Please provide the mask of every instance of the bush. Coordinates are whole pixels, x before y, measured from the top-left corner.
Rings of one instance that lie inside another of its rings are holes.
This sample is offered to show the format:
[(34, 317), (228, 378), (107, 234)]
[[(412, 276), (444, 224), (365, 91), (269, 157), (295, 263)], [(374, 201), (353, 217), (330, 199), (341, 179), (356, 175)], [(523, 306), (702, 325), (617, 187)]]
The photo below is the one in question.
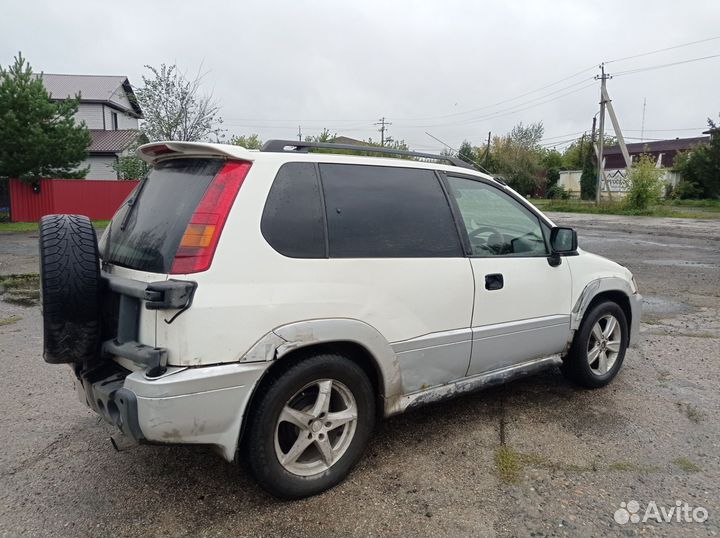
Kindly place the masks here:
[(703, 191), (702, 187), (690, 180), (681, 179), (677, 186), (673, 189), (672, 196), (675, 199), (697, 199), (702, 197)]
[(642, 155), (639, 160), (633, 163), (628, 176), (629, 184), (629, 190), (625, 200), (625, 205), (628, 209), (641, 210), (646, 210), (649, 206), (659, 202), (663, 193), (664, 183), (661, 178), (665, 172), (661, 169), (655, 167), (655, 159), (650, 155)]
[(550, 199), (559, 199), (566, 200), (570, 198), (570, 193), (566, 190), (564, 186), (556, 184), (550, 187), (546, 193), (546, 197)]
[(715, 199), (720, 198), (720, 129), (712, 120), (708, 119), (708, 124), (712, 134), (709, 142), (705, 144), (700, 144), (685, 152), (681, 152), (675, 157), (674, 170), (680, 173), (683, 181), (688, 182), (683, 188), (683, 198), (704, 198)]

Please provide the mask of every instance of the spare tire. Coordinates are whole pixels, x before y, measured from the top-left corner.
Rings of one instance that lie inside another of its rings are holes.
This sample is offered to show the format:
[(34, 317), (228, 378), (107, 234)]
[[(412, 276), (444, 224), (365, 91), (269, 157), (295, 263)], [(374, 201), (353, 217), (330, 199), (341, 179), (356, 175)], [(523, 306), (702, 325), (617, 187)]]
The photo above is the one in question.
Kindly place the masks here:
[(78, 215), (47, 215), (40, 220), (39, 231), (40, 272), (44, 337), (44, 360), (49, 363), (90, 363), (99, 357), (100, 334), (100, 300), (101, 286), (99, 254), (96, 234), (89, 217)]

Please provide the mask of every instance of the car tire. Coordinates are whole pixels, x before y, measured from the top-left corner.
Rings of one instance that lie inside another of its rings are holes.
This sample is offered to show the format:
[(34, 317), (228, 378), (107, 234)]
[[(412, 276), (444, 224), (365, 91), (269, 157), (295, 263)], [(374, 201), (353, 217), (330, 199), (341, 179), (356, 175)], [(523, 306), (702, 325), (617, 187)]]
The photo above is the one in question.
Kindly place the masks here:
[(44, 360), (49, 363), (90, 363), (98, 358), (100, 339), (100, 293), (101, 287), (99, 255), (96, 234), (91, 222), (87, 217), (79, 215), (50, 215), (42, 217), (39, 227), (40, 272), (44, 339)]
[(593, 306), (586, 314), (580, 327), (576, 333), (569, 352), (563, 359), (561, 370), (568, 379), (583, 387), (592, 389), (603, 387), (612, 381), (619, 371), (623, 362), (628, 344), (629, 336), (627, 320), (624, 312), (619, 305), (611, 301), (604, 301)]
[[(305, 358), (264, 380), (258, 400), (254, 402), (248, 416), (249, 424), (244, 443), (244, 453), (251, 471), (260, 485), (274, 496), (283, 499), (297, 499), (315, 495), (334, 486), (344, 479), (359, 460), (371, 435), (375, 420), (375, 394), (371, 383), (363, 369), (347, 358), (334, 354), (321, 354)], [(355, 419), (349, 420), (354, 411)]]

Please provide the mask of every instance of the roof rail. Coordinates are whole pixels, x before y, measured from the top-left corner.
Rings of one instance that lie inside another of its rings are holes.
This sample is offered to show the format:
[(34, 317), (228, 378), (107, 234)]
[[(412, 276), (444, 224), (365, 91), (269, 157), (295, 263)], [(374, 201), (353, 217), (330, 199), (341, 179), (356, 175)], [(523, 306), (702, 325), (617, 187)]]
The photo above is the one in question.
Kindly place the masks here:
[(393, 149), (385, 147), (369, 146), (349, 144), (339, 144), (319, 142), (306, 142), (290, 140), (267, 140), (259, 151), (264, 152), (284, 152), (288, 151), (307, 152), (310, 148), (363, 152), (368, 152), (421, 158), (434, 160), (448, 162), (455, 166), (471, 169), (476, 169), (473, 165), (455, 157), (436, 154)]

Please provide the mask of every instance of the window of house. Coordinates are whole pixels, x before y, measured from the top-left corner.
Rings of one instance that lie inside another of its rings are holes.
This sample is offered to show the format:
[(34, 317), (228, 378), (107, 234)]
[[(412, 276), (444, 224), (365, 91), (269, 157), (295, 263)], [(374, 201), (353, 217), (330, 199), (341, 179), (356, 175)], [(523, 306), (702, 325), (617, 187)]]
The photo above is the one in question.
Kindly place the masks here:
[(326, 256), (325, 239), (325, 231), (320, 191), (314, 163), (286, 163), (280, 169), (273, 183), (267, 198), (261, 221), (261, 232), (270, 245), (278, 252), (289, 257), (304, 258), (322, 258)]
[(118, 130), (118, 114), (115, 112), (111, 112), (111, 129), (114, 130)]
[(329, 255), (336, 258), (413, 257), (454, 257), (463, 255), (460, 241), (448, 202), (437, 177), (432, 170), (343, 164), (320, 164), (320, 170), (324, 194), (328, 231)]
[(497, 188), (482, 182), (465, 178), (449, 176), (448, 181), (451, 194), (455, 200), (468, 234), (473, 256), (544, 256), (548, 254), (541, 224), (538, 217), (509, 195)]

